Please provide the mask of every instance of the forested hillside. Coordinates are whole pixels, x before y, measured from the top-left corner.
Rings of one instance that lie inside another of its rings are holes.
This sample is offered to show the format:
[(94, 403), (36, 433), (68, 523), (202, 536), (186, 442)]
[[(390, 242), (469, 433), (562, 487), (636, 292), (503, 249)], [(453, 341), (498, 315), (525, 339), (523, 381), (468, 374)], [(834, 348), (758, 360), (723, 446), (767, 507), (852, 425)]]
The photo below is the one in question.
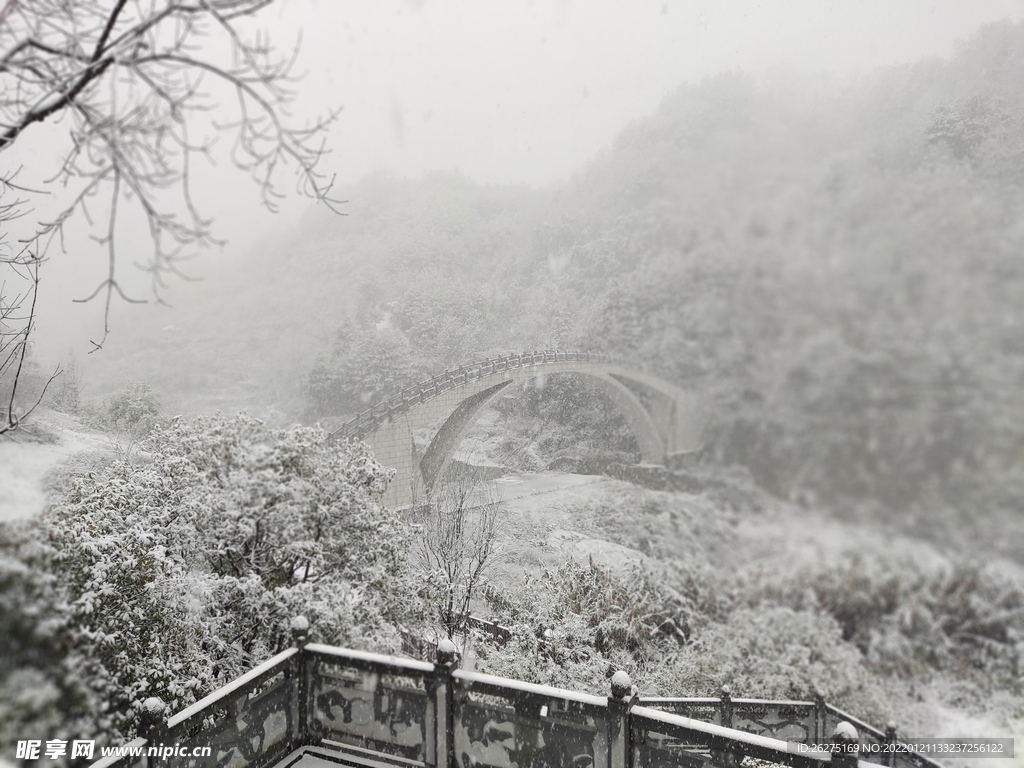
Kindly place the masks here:
[[(96, 381), (99, 390), (128, 371), (203, 411), (230, 403), (312, 421), (341, 419), (423, 377), (470, 359), (516, 350), (558, 347), (603, 350), (706, 393), (716, 414), (702, 459), (746, 466), (761, 485), (778, 495), (919, 511), (919, 529), (954, 528), (1022, 557), (1006, 530), (1024, 498), (1024, 234), (1024, 84), (1024, 27), (1005, 23), (985, 28), (951, 58), (886, 70), (845, 86), (728, 74), (681, 87), (570, 182), (542, 190), (479, 185), (461, 176), (438, 172), (413, 183), (376, 175), (347, 190), (347, 218), (316, 211), (290, 236), (252, 255), (230, 294), (215, 280), (187, 300), (196, 305), (217, 302), (216, 322), (191, 323), (185, 310), (180, 332), (151, 345), (140, 328), (128, 354), (110, 353)], [(554, 381), (546, 394), (505, 408), (509, 429), (557, 430), (566, 417), (590, 432), (592, 448), (630, 450), (621, 428), (610, 437), (565, 406), (572, 387)], [(565, 440), (554, 440), (550, 458), (566, 454)]]

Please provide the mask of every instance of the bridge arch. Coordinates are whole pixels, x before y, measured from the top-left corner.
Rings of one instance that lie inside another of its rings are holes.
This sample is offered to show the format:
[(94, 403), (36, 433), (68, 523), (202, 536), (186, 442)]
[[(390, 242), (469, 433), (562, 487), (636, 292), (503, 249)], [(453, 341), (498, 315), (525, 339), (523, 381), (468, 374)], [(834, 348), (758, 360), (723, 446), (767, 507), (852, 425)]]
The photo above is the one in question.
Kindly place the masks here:
[[(331, 434), (334, 439), (360, 439), (368, 443), (379, 463), (397, 470), (384, 499), (389, 506), (404, 507), (425, 496), (441, 478), (459, 443), (486, 407), (516, 382), (534, 381), (543, 376), (565, 373), (581, 376), (607, 396), (623, 416), (638, 442), (644, 463), (671, 464), (681, 456), (699, 449), (704, 420), (696, 397), (670, 383), (613, 362), (607, 355), (582, 352), (537, 352), (494, 358), (465, 365), (413, 386), (362, 413)], [(429, 445), (421, 453), (417, 448), (417, 436)]]

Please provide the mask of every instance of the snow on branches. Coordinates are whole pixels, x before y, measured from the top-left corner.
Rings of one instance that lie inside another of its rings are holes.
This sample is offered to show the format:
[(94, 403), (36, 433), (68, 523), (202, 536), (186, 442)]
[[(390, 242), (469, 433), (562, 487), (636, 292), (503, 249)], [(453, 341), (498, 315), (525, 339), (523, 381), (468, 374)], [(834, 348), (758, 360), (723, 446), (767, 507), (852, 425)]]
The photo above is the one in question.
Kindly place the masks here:
[(417, 611), (416, 591), (405, 565), (410, 529), (379, 503), (389, 476), (360, 443), (328, 444), (324, 432), (309, 428), (273, 429), (244, 414), (235, 418), (180, 419), (155, 430), (134, 462), (118, 461), (106, 471), (80, 477), (41, 521), (50, 549), (37, 564), (57, 576), (54, 605), (60, 607), (60, 631), (68, 652), (62, 661), (63, 684), (74, 689), (82, 730), (89, 739), (104, 734), (116, 740), (134, 732), (144, 699), (155, 694), (177, 711), (289, 644), (288, 620), (299, 613), (308, 616), (324, 642), (388, 651), (398, 642), (394, 627)]

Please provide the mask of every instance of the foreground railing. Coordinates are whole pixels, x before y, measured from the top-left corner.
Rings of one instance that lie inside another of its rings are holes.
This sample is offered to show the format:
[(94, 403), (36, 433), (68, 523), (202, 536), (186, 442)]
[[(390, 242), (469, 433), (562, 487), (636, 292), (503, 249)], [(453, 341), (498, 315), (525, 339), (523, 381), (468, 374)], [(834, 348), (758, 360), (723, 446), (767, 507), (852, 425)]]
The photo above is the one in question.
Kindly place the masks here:
[(579, 362), (608, 363), (613, 361), (608, 354), (571, 351), (546, 351), (517, 353), (466, 364), (447, 371), (439, 376), (415, 384), (362, 412), (333, 431), (330, 436), (335, 439), (362, 439), (386, 422), (406, 412), (415, 406), (452, 389), (497, 373), (529, 366), (568, 362)]
[[(256, 768), (273, 764), (294, 750), (302, 732), (305, 698), (302, 670), (303, 654), (301, 644), (277, 655), (240, 678), (165, 720), (163, 704), (156, 698), (146, 700), (141, 731), (143, 736), (125, 745), (125, 751), (137, 750), (136, 754), (105, 758), (93, 764), (93, 768), (109, 768), (116, 766), (147, 768), (158, 766), (252, 766)], [(296, 630), (297, 637), (304, 637), (300, 622)], [(173, 746), (176, 756), (167, 753)]]
[(720, 697), (696, 698), (640, 697), (640, 705), (677, 715), (700, 720), (747, 732), (767, 734), (775, 738), (801, 744), (825, 744), (840, 723), (847, 722), (857, 730), (860, 743), (867, 752), (880, 755), (893, 755), (893, 760), (884, 764), (912, 768), (934, 768), (938, 763), (914, 752), (900, 752), (889, 746), (899, 743), (896, 725), (890, 724), (882, 731), (827, 703), (819, 693), (812, 701), (803, 701), (732, 698), (730, 688), (724, 685)]
[[(159, 700), (147, 700), (143, 736), (127, 746), (137, 748), (137, 755), (102, 759), (93, 768), (143, 768), (170, 767), (267, 768), (299, 750), (319, 748), (350, 759), (405, 766), (524, 768), (528, 766), (573, 766), (577, 768), (618, 768), (737, 766), (744, 756), (796, 768), (856, 767), (856, 738), (878, 738), (875, 730), (820, 702), (785, 702), (733, 699), (727, 693), (719, 699), (639, 699), (624, 671), (611, 678), (611, 695), (604, 697), (541, 686), (458, 669), (456, 648), (448, 641), (440, 642), (435, 664), (306, 643), (308, 624), (301, 617), (292, 623), (296, 645), (166, 721)], [(937, 765), (920, 756), (890, 755), (889, 765), (932, 768)], [(830, 743), (845, 747), (841, 755), (809, 751), (805, 745)]]

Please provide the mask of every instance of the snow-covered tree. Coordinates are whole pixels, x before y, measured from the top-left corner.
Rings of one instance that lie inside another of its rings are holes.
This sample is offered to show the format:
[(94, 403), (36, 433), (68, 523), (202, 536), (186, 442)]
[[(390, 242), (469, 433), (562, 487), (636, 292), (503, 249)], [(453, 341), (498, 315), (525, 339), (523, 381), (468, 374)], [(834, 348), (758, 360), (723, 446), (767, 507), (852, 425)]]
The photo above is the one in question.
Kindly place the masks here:
[(323, 431), (299, 427), (277, 431), (245, 415), (236, 418), (180, 419), (154, 430), (138, 459), (77, 479), (64, 499), (53, 506), (40, 522), (49, 546), (29, 559), (32, 566), (56, 577), (50, 599), (51, 615), (42, 618), (65, 651), (58, 671), (46, 670), (68, 694), (62, 700), (68, 733), (119, 740), (135, 731), (143, 700), (156, 694), (177, 711), (289, 644), (288, 619), (300, 613), (309, 617), (321, 640), (346, 646), (393, 650), (397, 643), (394, 624), (418, 620), (417, 590), (404, 565), (411, 530), (379, 503), (389, 476), (361, 444), (328, 444)]
[[(217, 243), (202, 200), (193, 194), (197, 160), (214, 158), (210, 149), (217, 136), (233, 135), (232, 162), (259, 186), (264, 206), (276, 211), (284, 169), (295, 169), (298, 191), (336, 211), (330, 192), (333, 181), (317, 169), (325, 152), (323, 135), (339, 111), (302, 125), (288, 113), (294, 98), (296, 52), (280, 51), (270, 35), (251, 29), (274, 0), (160, 0), (148, 3), (36, 0), (0, 4), (0, 225), (0, 383), (10, 391), (0, 407), (0, 435), (16, 428), (41, 400), (46, 388), (22, 402), (18, 397), (36, 315), (40, 270), (56, 240), (63, 248), (66, 225), (78, 215), (107, 250), (107, 265), (87, 301), (101, 295), (104, 300), (102, 337), (92, 344), (101, 348), (108, 335), (111, 302), (115, 295), (134, 303), (117, 272), (122, 234), (119, 222), (136, 218), (146, 222), (153, 249), (143, 268), (152, 275), (155, 299), (171, 276), (183, 277), (181, 262), (192, 250)], [(40, 183), (18, 176), (31, 155), (20, 154), (26, 136), (42, 122), (60, 123), (65, 127), (52, 133), (52, 169), (30, 170)], [(55, 203), (45, 208), (39, 202), (53, 192)]]
[(494, 486), (482, 480), (474, 468), (464, 465), (450, 468), (444, 479), (420, 508), (418, 520), (421, 530), (417, 548), (418, 561), (427, 583), (431, 584), (433, 615), (441, 631), (449, 638), (464, 632), (474, 600), (488, 584), (489, 571), (496, 559), (500, 518), (503, 508)]

